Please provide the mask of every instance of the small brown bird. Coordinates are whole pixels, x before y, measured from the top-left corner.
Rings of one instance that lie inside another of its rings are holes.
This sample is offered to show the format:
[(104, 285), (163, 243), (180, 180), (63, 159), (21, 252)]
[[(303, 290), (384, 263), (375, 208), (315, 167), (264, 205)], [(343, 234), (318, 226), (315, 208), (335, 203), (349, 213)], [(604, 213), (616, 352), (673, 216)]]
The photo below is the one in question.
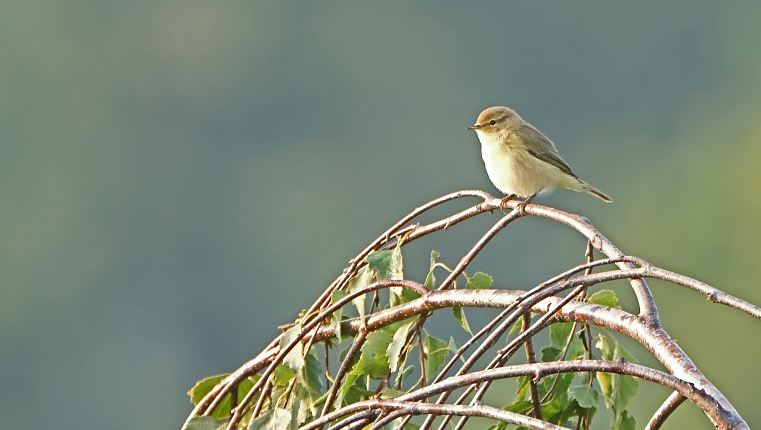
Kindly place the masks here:
[(495, 106), (482, 111), (474, 125), (468, 128), (476, 131), (481, 144), (481, 152), (489, 178), (498, 189), (507, 195), (503, 200), (503, 204), (516, 196), (526, 198), (520, 207), (521, 211), (534, 196), (558, 187), (576, 191), (585, 191), (607, 202), (612, 202), (611, 198), (575, 175), (565, 161), (560, 157), (553, 142), (530, 124), (525, 121), (513, 110), (507, 107)]

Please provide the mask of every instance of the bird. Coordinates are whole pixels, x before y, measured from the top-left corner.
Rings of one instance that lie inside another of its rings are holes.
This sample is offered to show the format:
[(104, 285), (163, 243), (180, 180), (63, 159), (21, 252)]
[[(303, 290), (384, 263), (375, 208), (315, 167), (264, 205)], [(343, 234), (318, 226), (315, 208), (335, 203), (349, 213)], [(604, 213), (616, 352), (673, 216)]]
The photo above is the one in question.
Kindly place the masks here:
[(503, 106), (495, 106), (486, 109), (480, 113), (474, 125), (466, 127), (475, 131), (481, 144), (481, 152), (488, 176), (493, 184), (505, 195), (500, 205), (504, 210), (508, 202), (516, 197), (524, 198), (517, 208), (520, 213), (524, 213), (525, 207), (535, 196), (556, 188), (563, 188), (575, 191), (584, 191), (606, 202), (613, 202), (609, 196), (578, 177), (560, 156), (554, 143), (536, 128), (527, 122), (513, 109)]

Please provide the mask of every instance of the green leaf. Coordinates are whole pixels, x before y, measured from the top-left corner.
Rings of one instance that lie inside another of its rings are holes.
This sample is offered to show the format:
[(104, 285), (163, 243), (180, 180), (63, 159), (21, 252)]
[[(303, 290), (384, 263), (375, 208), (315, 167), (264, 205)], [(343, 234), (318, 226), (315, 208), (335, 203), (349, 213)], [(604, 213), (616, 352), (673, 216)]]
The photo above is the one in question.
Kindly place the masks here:
[(578, 336), (574, 336), (569, 345), (566, 353), (565, 360), (573, 360), (583, 355), (585, 352), (584, 344)]
[(288, 428), (293, 429), (298, 429), (302, 420), (307, 418), (306, 416), (302, 416), (303, 414), (301, 410), (306, 408), (301, 407), (302, 402), (294, 399), (291, 403), (290, 412), (290, 420)]
[(360, 373), (356, 371), (354, 367), (346, 374), (339, 389), (339, 393), (336, 400), (338, 407), (358, 401), (360, 399), (352, 397), (353, 398), (349, 398), (350, 392), (353, 386), (359, 377)]
[(368, 399), (374, 392), (367, 389), (365, 385), (363, 375), (359, 373), (356, 369), (352, 369), (345, 377), (342, 385), (339, 391), (340, 394), (336, 403), (343, 406), (355, 403), (359, 401)]
[(533, 409), (533, 403), (528, 400), (521, 400), (516, 402), (511, 405), (504, 408), (507, 411), (521, 414), (525, 414)]
[(632, 363), (638, 363), (638, 360), (633, 356), (622, 346), (616, 341), (614, 352), (614, 358), (616, 359), (623, 358), (628, 361)]
[(606, 336), (602, 335), (603, 334), (598, 334), (598, 339), (595, 345), (601, 352), (601, 358), (604, 360), (614, 360), (614, 351), (615, 351), (613, 346)]
[[(349, 281), (348, 291), (350, 294), (362, 289), (369, 285), (372, 281), (372, 276), (371, 271), (365, 268), (363, 269)], [(362, 294), (351, 301), (357, 309), (360, 318), (364, 318), (365, 314), (365, 308), (366, 294)]]
[(431, 336), (426, 336), (426, 337), (423, 343), (423, 350), (427, 356), (426, 365), (426, 376), (429, 378), (436, 374), (444, 363), (447, 356), (450, 350), (448, 343)]
[(472, 335), (472, 332), (464, 312), (460, 306), (453, 306), (452, 311), (453, 315), (458, 322), (465, 331)]
[(552, 347), (546, 347), (541, 350), (541, 358), (542, 362), (549, 362), (556, 361), (560, 357), (562, 350)]
[(404, 367), (404, 369), (398, 374), (397, 381), (405, 382), (403, 381), (412, 374), (415, 369), (415, 366), (409, 365), (411, 366)]
[(368, 334), (365, 342), (360, 349), (361, 353), (359, 361), (356, 363), (355, 368), (360, 374), (367, 375), (374, 379), (381, 379), (389, 369), (389, 362), (387, 352), (388, 347), (393, 340), (393, 336), (385, 331), (379, 330)]
[(209, 416), (196, 416), (190, 420), (187, 426), (182, 429), (185, 430), (223, 430), (226, 426), (226, 421), (221, 420), (217, 420)]
[[(453, 354), (459, 350), (461, 346), (457, 343), (454, 337), (450, 336), (449, 344), (448, 345), (449, 351)], [(460, 355), (460, 361), (461, 359), (464, 363), (464, 359)]]
[[(542, 413), (546, 421), (554, 423), (559, 421), (559, 419), (564, 410), (566, 405), (556, 396), (553, 400), (547, 403), (542, 404)], [(558, 390), (555, 394), (559, 394)]]
[(466, 289), (486, 289), (490, 288), (493, 283), (493, 278), (489, 275), (485, 273), (481, 272), (476, 272), (474, 276), (469, 279), (466, 285)]
[(538, 384), (538, 389), (540, 396), (544, 398), (545, 394), (553, 390), (553, 394), (549, 403), (545, 404), (545, 408), (548, 412), (548, 414), (556, 414), (561, 413), (568, 403), (568, 389), (573, 381), (574, 375), (573, 373), (562, 373), (541, 379)]
[[(333, 320), (334, 329), (336, 336), (337, 341), (341, 341), (341, 324), (343, 316), (343, 306), (334, 311), (332, 316)], [(343, 291), (339, 290), (334, 290), (331, 294), (331, 304), (333, 305), (342, 299), (347, 294)]]
[(579, 421), (575, 420), (574, 419), (573, 423), (569, 422), (571, 418), (578, 415), (583, 412), (589, 411), (590, 419), (596, 410), (596, 407), (591, 408), (587, 409), (581, 408), (576, 400), (572, 399), (567, 399), (565, 402), (565, 407), (561, 413), (556, 416), (556, 423), (564, 426), (569, 427), (573, 424), (575, 424)]
[(421, 297), (421, 294), (415, 291), (408, 289), (400, 287), (391, 287), (394, 289), (398, 288), (401, 292), (397, 295), (392, 296), (393, 300), (392, 301), (392, 306), (395, 306), (415, 300)]
[(440, 257), (440, 253), (436, 251), (431, 251), (430, 264), (430, 268), (425, 281), (424, 285), (427, 289), (431, 290), (435, 287), (436, 279), (434, 275), (434, 271), (436, 262)]
[(391, 253), (389, 269), (388, 275), (389, 279), (399, 280), (404, 279), (403, 270), (403, 259), (401, 246), (397, 245)]
[(520, 376), (518, 379), (518, 387), (516, 391), (516, 396), (514, 402), (514, 404), (526, 399), (528, 393), (530, 388), (531, 377), (527, 376)]
[[(393, 425), (387, 428), (394, 429), (399, 429), (405, 417), (401, 417), (392, 421)], [(404, 425), (403, 430), (419, 430), (420, 426), (411, 422), (408, 422), (408, 423)], [(365, 428), (370, 428), (369, 426)]]
[[(304, 364), (303, 353), (303, 344), (299, 340), (283, 359), (283, 362), (295, 372), (298, 372)], [(280, 349), (284, 348), (300, 336), (301, 330), (300, 325), (295, 325), (285, 332), (280, 341)]]
[(501, 422), (488, 428), (486, 429), (489, 430), (506, 430), (507, 428), (507, 423), (505, 422)]
[[(322, 368), (317, 358), (310, 352), (305, 356), (305, 364), (297, 374), (297, 380), (300, 386), (304, 388), (307, 392), (310, 400), (316, 399), (321, 394), (321, 380)], [(301, 395), (302, 400), (306, 400), (304, 395)]]
[[(403, 260), (401, 246), (398, 244), (391, 252), (388, 272), (386, 275), (388, 279), (399, 280), (404, 279), (403, 270)], [(396, 306), (410, 300), (410, 294), (405, 294), (405, 292), (411, 292), (403, 287), (390, 287), (390, 298), (391, 306)], [(379, 279), (383, 279), (379, 275)]]
[(570, 334), (573, 327), (573, 323), (567, 322), (562, 322), (558, 323), (551, 324), (550, 329), (550, 346), (562, 350), (565, 346)]
[(405, 394), (405, 392), (403, 391), (388, 387), (384, 387), (380, 392), (381, 398), (390, 399), (396, 398), (400, 396)]
[(591, 303), (609, 307), (621, 309), (621, 307), (618, 303), (618, 299), (614, 291), (610, 290), (601, 290), (589, 296), (588, 301)]
[(639, 383), (637, 379), (631, 376), (615, 374), (612, 379), (612, 401), (614, 410), (619, 411), (623, 411), (629, 404), (633, 398), (635, 398), (638, 393)]
[(588, 384), (584, 384), (582, 385), (570, 387), (569, 392), (574, 399), (576, 400), (580, 407), (587, 409), (597, 406), (598, 395), (597, 391)]
[(610, 408), (612, 404), (611, 400), (612, 394), (612, 376), (610, 373), (600, 372), (595, 372), (595, 376), (600, 387), (600, 390), (603, 396), (607, 408)]
[(399, 365), (399, 359), (410, 329), (417, 320), (417, 318), (413, 318), (410, 322), (399, 327), (394, 333), (391, 342), (387, 345), (386, 354), (388, 358), (390, 369), (393, 373), (396, 371)]
[[(203, 379), (195, 384), (195, 386), (187, 393), (191, 398), (191, 402), (198, 404), (209, 391), (227, 375), (218, 375)], [(230, 394), (227, 394), (216, 408), (210, 416), (218, 419), (225, 418), (230, 416)], [(256, 375), (245, 379), (238, 383), (237, 397), (239, 402), (253, 387), (255, 382), (260, 377)], [(258, 398), (258, 393), (255, 397)]]
[(386, 352), (390, 343), (392, 342), (393, 336), (389, 333), (381, 330), (377, 330), (368, 334), (365, 341), (360, 350), (363, 355), (367, 355), (373, 359), (383, 357), (387, 357)]
[(287, 365), (280, 363), (275, 369), (273, 373), (273, 383), (278, 386), (285, 386), (295, 377), (296, 373), (292, 370)]
[(251, 421), (248, 430), (290, 430), (291, 416), (291, 412), (285, 409), (275, 408), (276, 409), (268, 410), (258, 417)]
[(221, 375), (217, 375), (205, 378), (195, 383), (195, 384), (187, 393), (190, 397), (191, 402), (196, 405), (201, 401), (206, 394), (223, 379), (230, 374), (223, 374)]
[(402, 268), (403, 264), (401, 251), (401, 247), (397, 246), (394, 250), (385, 250), (375, 251), (368, 255), (366, 259), (369, 268), (374, 271), (378, 280), (393, 279), (403, 279), (403, 275)]
[(624, 410), (621, 414), (618, 414), (615, 418), (614, 424), (612, 427), (613, 430), (635, 430), (636, 426), (635, 417), (629, 416), (628, 412)]
[(507, 336), (509, 337), (510, 336), (516, 332), (521, 329), (522, 325), (522, 321), (519, 319), (513, 326), (510, 330)]
[[(601, 391), (605, 399), (606, 407), (613, 408), (614, 412), (618, 414), (622, 413), (634, 397), (638, 394), (639, 382), (636, 378), (627, 375), (611, 374), (596, 372), (596, 377), (601, 388)], [(599, 334), (596, 346), (601, 352), (602, 358), (606, 360), (615, 360), (623, 358), (629, 361), (636, 362), (633, 356), (616, 342), (614, 346), (605, 335)]]
[(567, 399), (567, 392), (572, 382), (574, 377), (574, 373), (562, 373), (558, 375), (558, 380), (555, 386), (556, 394), (556, 398)]

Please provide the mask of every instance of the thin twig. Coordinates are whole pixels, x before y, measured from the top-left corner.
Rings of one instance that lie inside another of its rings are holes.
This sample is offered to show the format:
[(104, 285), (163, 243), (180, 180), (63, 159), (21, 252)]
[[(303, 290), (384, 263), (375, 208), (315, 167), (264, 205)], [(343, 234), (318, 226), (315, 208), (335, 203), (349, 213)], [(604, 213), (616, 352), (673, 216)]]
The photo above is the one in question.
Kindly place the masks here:
[(486, 245), (495, 235), (513, 221), (521, 216), (520, 211), (512, 210), (491, 227), (477, 242), (461, 259), (458, 264), (441, 284), (437, 289), (442, 290), (447, 289), (452, 282), (461, 274), (472, 260)]
[[(537, 383), (532, 377), (529, 382), (530, 383), (531, 399), (533, 404), (534, 416), (539, 419), (543, 419), (543, 417), (537, 384)], [(536, 362), (531, 339), (529, 336), (524, 344), (526, 352), (527, 362), (532, 363)], [(522, 319), (522, 331), (525, 332), (531, 324), (530, 320), (531, 318), (530, 313), (524, 313)]]

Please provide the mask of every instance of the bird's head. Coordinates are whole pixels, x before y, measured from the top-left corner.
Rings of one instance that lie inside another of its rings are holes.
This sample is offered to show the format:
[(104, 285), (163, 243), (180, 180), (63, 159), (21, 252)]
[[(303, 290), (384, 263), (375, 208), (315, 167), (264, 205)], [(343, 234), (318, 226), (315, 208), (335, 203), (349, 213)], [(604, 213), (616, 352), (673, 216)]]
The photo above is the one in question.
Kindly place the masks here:
[(466, 128), (477, 131), (480, 134), (493, 134), (502, 132), (511, 129), (522, 122), (520, 116), (513, 110), (507, 107), (501, 106), (494, 106), (486, 109), (479, 115), (474, 125)]

